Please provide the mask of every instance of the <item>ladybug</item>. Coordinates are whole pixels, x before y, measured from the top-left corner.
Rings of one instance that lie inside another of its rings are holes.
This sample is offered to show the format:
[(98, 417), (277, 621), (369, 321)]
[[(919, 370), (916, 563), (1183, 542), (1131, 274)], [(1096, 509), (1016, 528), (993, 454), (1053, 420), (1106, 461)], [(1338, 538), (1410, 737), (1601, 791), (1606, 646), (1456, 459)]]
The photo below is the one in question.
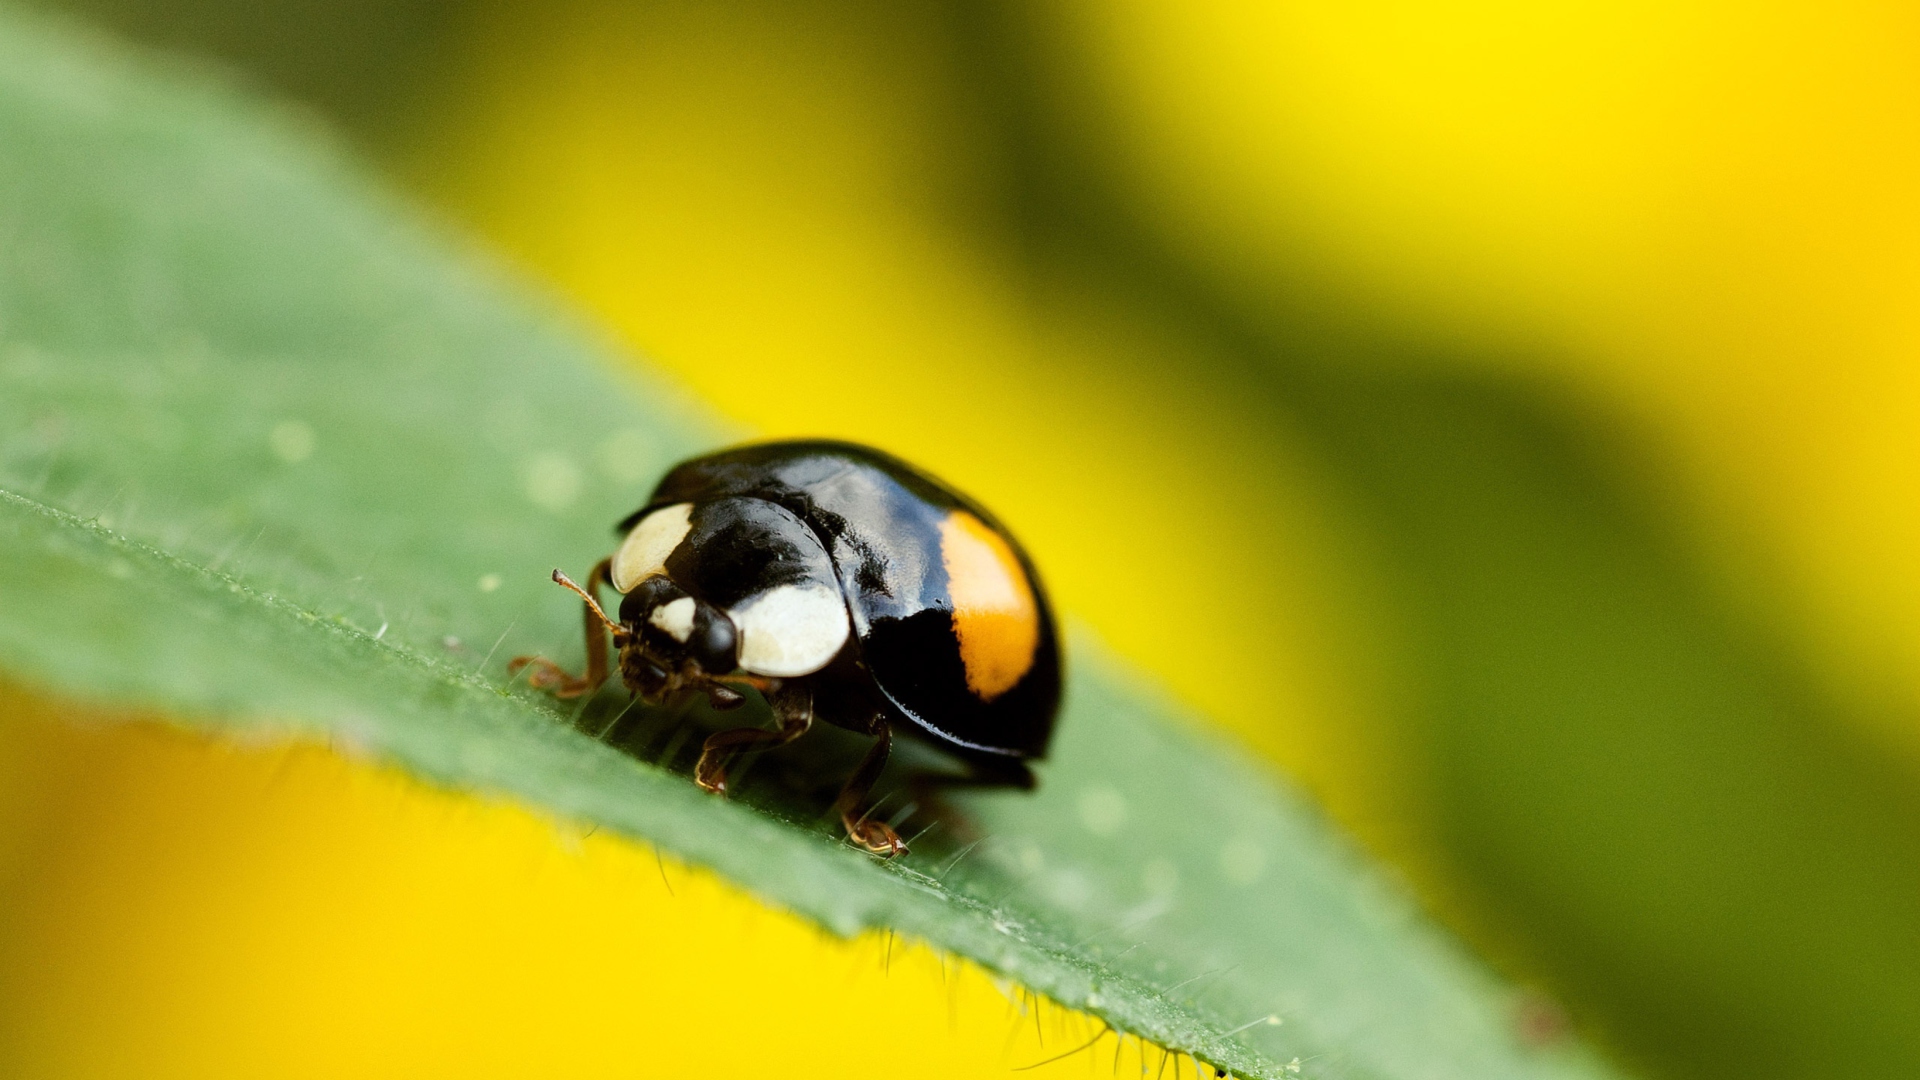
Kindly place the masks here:
[[(729, 762), (743, 750), (783, 745), (802, 736), (816, 718), (876, 739), (834, 804), (849, 837), (867, 851), (890, 858), (907, 850), (896, 832), (861, 809), (887, 760), (895, 732), (927, 742), (967, 767), (958, 783), (1031, 789), (1036, 783), (1028, 762), (1045, 756), (1060, 698), (1061, 662), (1055, 625), (1044, 591), (1020, 545), (985, 510), (941, 482), (884, 452), (841, 441), (786, 441), (742, 446), (684, 462), (668, 473), (643, 507), (618, 524), (619, 547), (590, 571), (584, 589), (555, 569), (553, 579), (585, 600), (587, 671), (576, 678), (542, 657), (516, 657), (509, 670), (531, 666), (530, 684), (567, 698), (590, 694), (609, 677), (607, 631), (617, 650), (618, 670), (628, 689), (652, 705), (704, 693), (716, 709), (739, 706), (747, 687), (761, 692), (773, 710), (774, 729), (743, 726), (707, 738), (694, 773), (698, 785), (724, 795)], [(596, 596), (608, 584), (620, 595), (617, 620), (607, 617)]]

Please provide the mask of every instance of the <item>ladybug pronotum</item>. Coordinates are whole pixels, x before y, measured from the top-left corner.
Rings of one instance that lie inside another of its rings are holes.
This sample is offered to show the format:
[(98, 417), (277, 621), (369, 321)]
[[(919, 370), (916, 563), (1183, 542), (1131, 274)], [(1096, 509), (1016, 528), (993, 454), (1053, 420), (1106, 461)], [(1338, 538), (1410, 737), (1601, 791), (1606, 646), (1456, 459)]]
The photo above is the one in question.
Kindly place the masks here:
[[(645, 506), (619, 524), (619, 548), (590, 571), (584, 589), (556, 570), (553, 578), (585, 600), (587, 671), (576, 678), (542, 657), (516, 657), (512, 671), (531, 665), (530, 683), (564, 698), (590, 694), (610, 675), (605, 637), (610, 631), (625, 686), (650, 704), (704, 693), (716, 709), (740, 705), (744, 687), (760, 691), (772, 707), (775, 729), (741, 727), (708, 737), (694, 773), (700, 787), (723, 795), (730, 761), (744, 750), (782, 745), (803, 736), (815, 718), (877, 739), (834, 803), (851, 840), (872, 853), (894, 857), (907, 849), (892, 827), (867, 817), (863, 806), (889, 755), (895, 732), (926, 741), (967, 766), (964, 784), (1030, 789), (1036, 782), (1026, 762), (1045, 756), (1061, 691), (1057, 634), (1044, 592), (1020, 546), (984, 510), (948, 487), (889, 455), (846, 442), (806, 441), (748, 445), (685, 462), (668, 473)], [(621, 594), (617, 621), (607, 616), (595, 597), (608, 584)]]

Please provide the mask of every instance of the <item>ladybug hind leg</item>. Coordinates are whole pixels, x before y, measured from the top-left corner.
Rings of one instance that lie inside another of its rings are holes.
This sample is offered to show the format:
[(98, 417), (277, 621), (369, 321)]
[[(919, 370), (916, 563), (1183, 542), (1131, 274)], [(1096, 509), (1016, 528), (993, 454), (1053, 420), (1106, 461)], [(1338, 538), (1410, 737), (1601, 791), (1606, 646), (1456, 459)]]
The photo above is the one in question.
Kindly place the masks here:
[(891, 753), (891, 729), (884, 718), (876, 718), (871, 731), (878, 737), (834, 803), (848, 836), (853, 842), (872, 854), (890, 858), (908, 853), (907, 845), (890, 826), (883, 822), (870, 819), (871, 808), (862, 810)]
[[(583, 607), (587, 670), (581, 677), (574, 677), (553, 661), (539, 656), (518, 656), (509, 661), (508, 672), (515, 675), (524, 668), (530, 668), (529, 685), (537, 689), (551, 691), (557, 698), (570, 699), (590, 694), (607, 680), (609, 673), (607, 631), (608, 620), (590, 598), (598, 594), (601, 586), (609, 583), (611, 558), (600, 561), (589, 573), (583, 596), (589, 598)], [(565, 577), (555, 570), (556, 582)]]
[(716, 794), (725, 794), (727, 786), (726, 768), (737, 755), (749, 749), (775, 747), (792, 742), (810, 730), (813, 718), (812, 692), (806, 686), (786, 683), (766, 694), (778, 727), (774, 730), (759, 728), (736, 728), (714, 734), (707, 739), (695, 768), (695, 782), (706, 791)]

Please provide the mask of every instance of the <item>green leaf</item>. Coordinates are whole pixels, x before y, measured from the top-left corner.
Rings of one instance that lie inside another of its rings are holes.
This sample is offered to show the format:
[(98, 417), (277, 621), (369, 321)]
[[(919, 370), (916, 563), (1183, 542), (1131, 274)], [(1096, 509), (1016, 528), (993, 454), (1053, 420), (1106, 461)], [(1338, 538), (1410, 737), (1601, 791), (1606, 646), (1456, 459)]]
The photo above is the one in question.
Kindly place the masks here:
[(980, 796), (967, 804), (978, 845), (939, 844), (890, 864), (856, 853), (773, 784), (756, 800), (724, 802), (580, 729), (570, 714), (507, 680), (503, 658), (536, 649), (577, 660), (578, 610), (545, 574), (590, 563), (610, 545), (608, 529), (671, 461), (727, 441), (715, 421), (669, 387), (624, 373), (591, 334), (428, 227), (287, 119), (193, 75), (9, 13), (0, 26), (0, 514), (0, 662), (14, 678), (75, 698), (161, 708), (197, 726), (321, 737), (397, 762), (435, 783), (506, 794), (651, 841), (841, 933), (886, 926), (965, 956), (1114, 1025), (1245, 1075), (1288, 1076), (1282, 1061), (1345, 1077), (1584, 1077), (1608, 1072), (1578, 1044), (1530, 1050), (1515, 1031), (1512, 994), (1434, 930), (1284, 786), (1197, 730), (1075, 633), (1068, 708), (1038, 794)]

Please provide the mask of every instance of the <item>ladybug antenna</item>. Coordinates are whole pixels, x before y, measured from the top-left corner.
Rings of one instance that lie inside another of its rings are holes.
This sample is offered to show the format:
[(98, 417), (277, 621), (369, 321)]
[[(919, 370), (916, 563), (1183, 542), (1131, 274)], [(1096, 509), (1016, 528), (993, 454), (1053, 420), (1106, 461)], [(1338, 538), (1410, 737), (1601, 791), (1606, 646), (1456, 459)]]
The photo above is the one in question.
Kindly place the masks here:
[(580, 596), (594, 615), (598, 617), (610, 632), (617, 637), (624, 637), (627, 633), (626, 628), (610, 619), (605, 613), (594, 597), (570, 579), (560, 570), (556, 568), (552, 575), (552, 580)]

